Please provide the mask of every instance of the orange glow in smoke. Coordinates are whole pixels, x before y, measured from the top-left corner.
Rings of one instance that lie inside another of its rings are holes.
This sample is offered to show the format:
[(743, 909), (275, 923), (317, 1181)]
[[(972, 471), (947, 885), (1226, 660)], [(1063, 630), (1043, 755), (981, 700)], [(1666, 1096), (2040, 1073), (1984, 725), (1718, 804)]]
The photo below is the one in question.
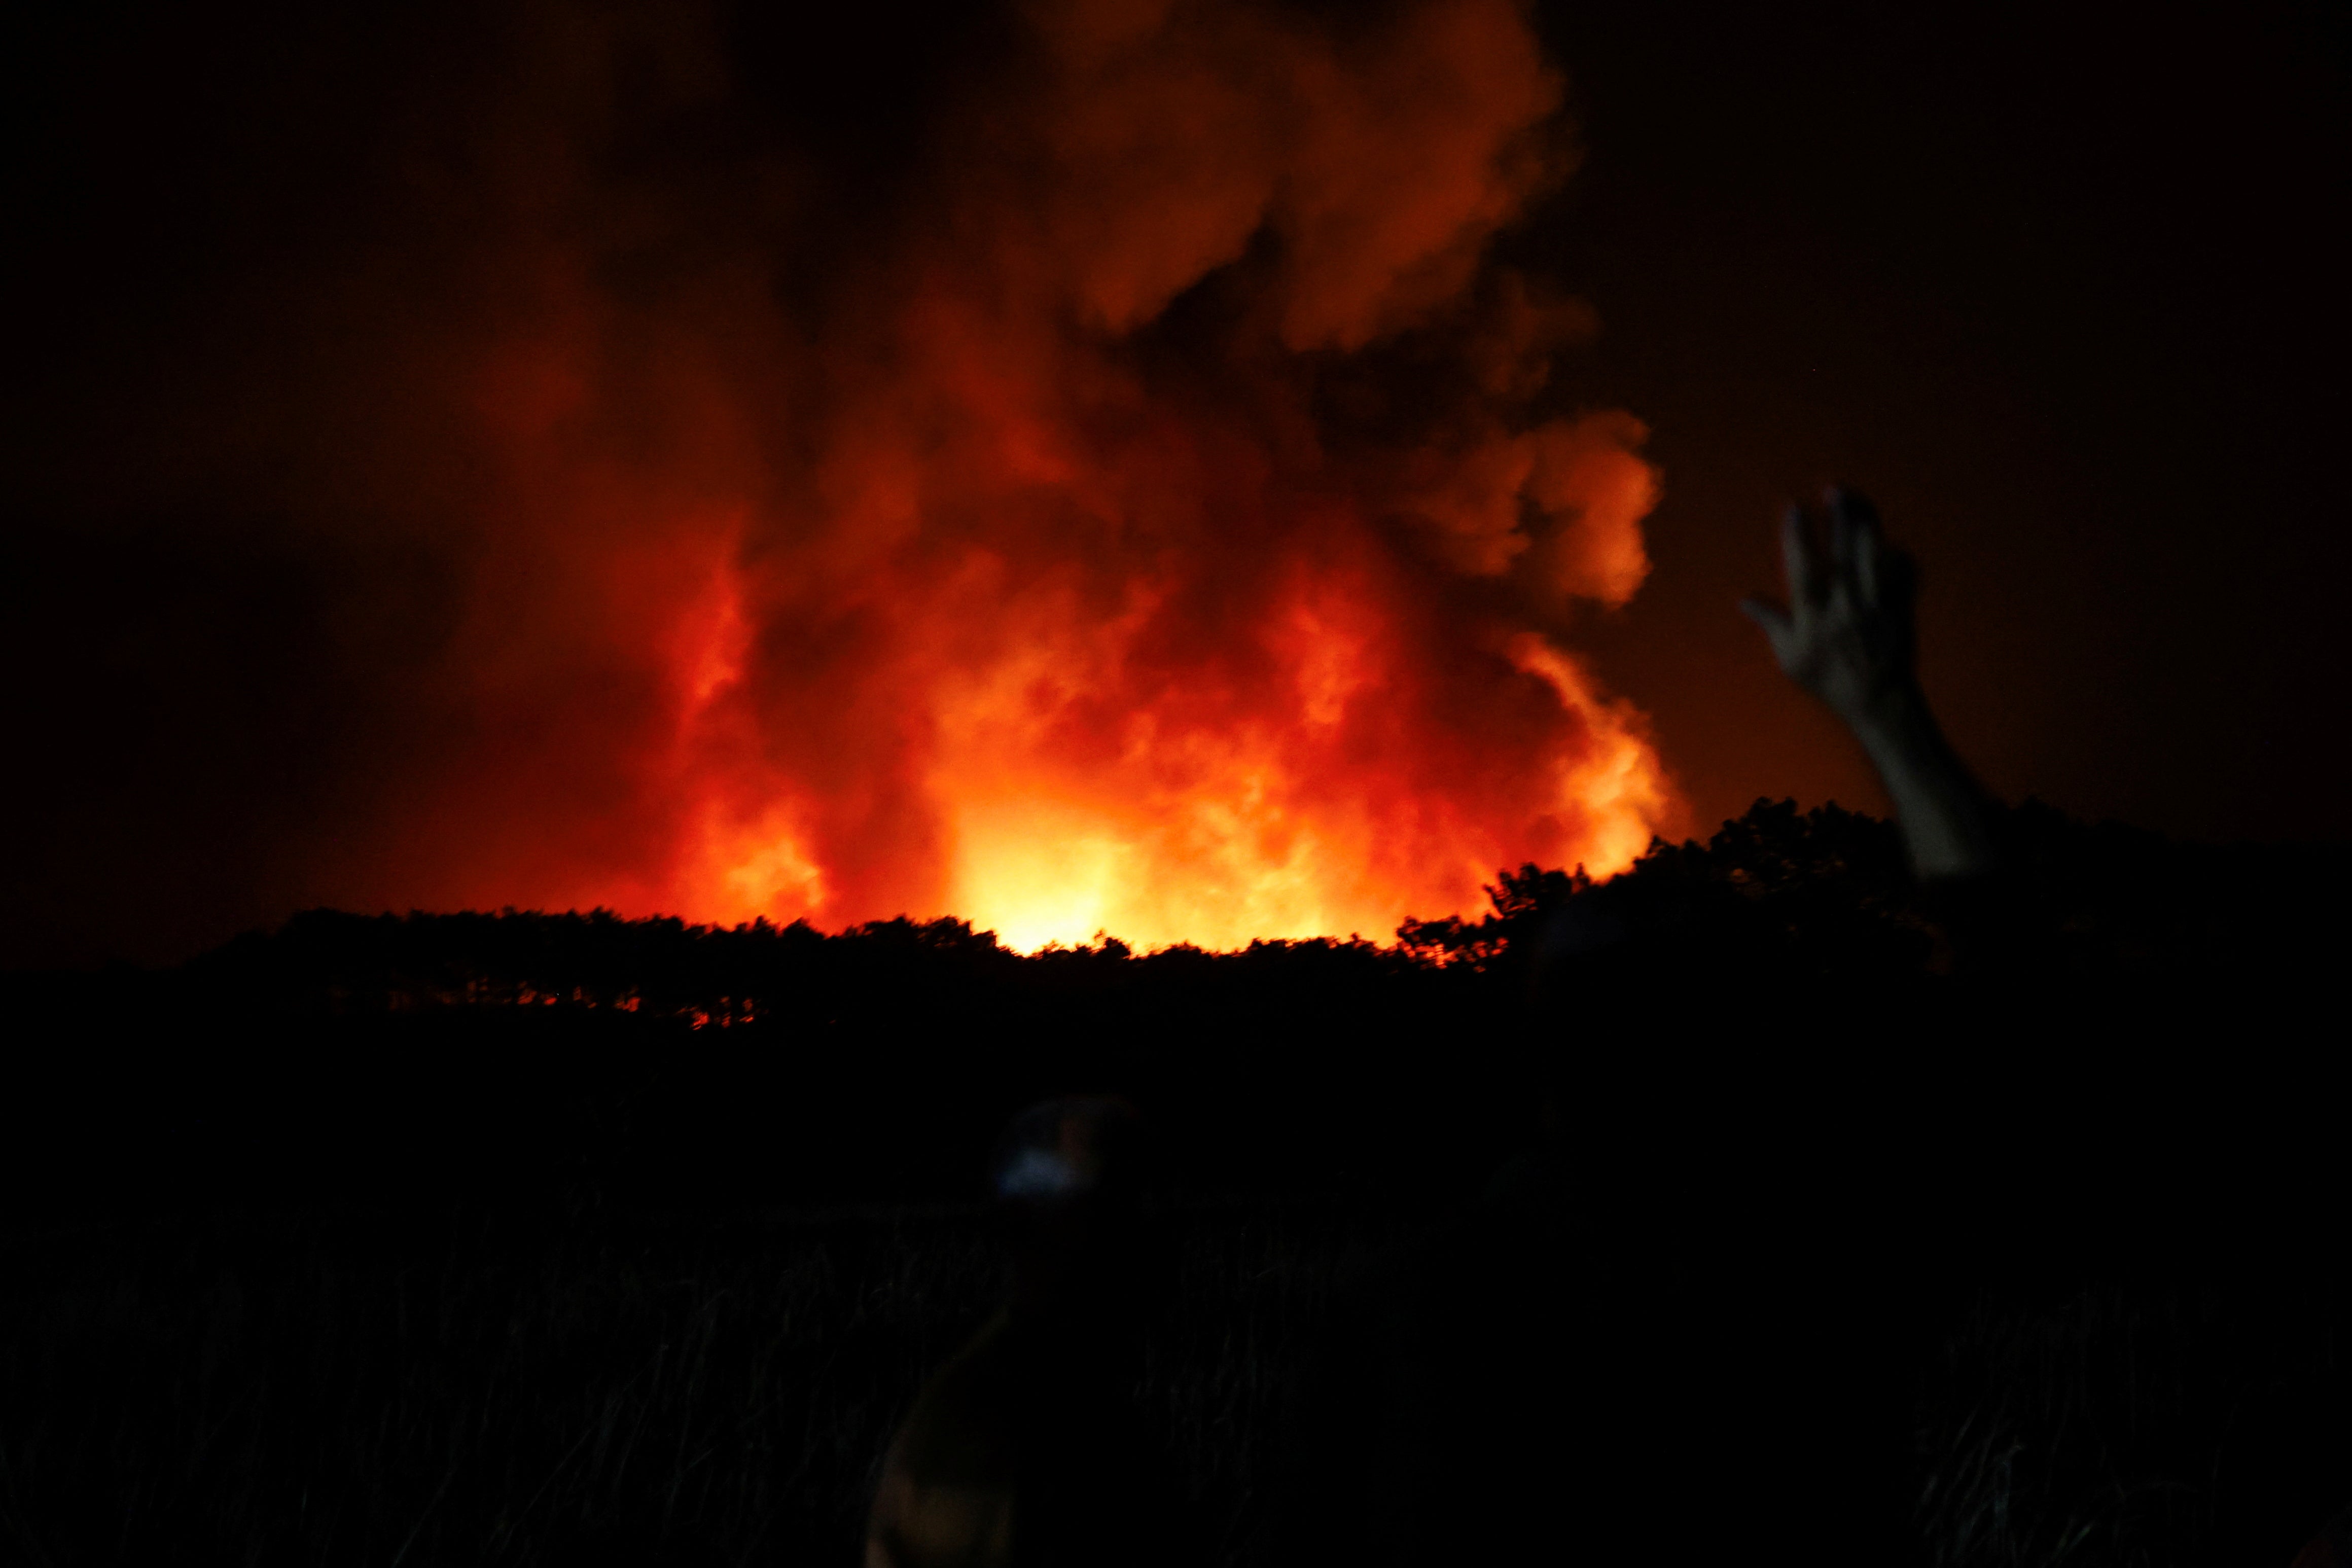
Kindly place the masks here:
[[(1475, 910), (1497, 867), (1528, 861), (1618, 870), (1678, 811), (1640, 714), (1606, 696), (1559, 632), (1583, 606), (1624, 604), (1649, 569), (1640, 525), (1659, 494), (1633, 416), (1541, 405), (1552, 358), (1591, 330), (1591, 311), (1494, 264), (1489, 241), (1567, 173), (1555, 126), (1563, 89), (1509, 0), (1433, 0), (1328, 26), (1237, 1), (1032, 4), (1025, 55), (944, 110), (924, 194), (810, 314), (781, 305), (756, 257), (706, 246), (668, 294), (606, 286), (574, 223), (512, 246), (515, 306), (468, 384), (498, 480), (462, 657), (488, 741), (422, 816), (420, 831), (470, 846), (426, 897), (818, 923), (955, 913), (1024, 949), (1108, 931), (1142, 945), (1391, 931), (1402, 917)], [(534, 166), (533, 201), (561, 205), (563, 178)], [(569, 200), (605, 200), (582, 175)]]

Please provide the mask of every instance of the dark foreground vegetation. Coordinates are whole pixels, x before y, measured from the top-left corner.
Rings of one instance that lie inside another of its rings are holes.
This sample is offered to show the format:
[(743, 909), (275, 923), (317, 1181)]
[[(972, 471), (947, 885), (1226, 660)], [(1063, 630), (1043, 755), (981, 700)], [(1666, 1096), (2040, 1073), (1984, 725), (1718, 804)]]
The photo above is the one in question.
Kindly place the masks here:
[[(1969, 910), (1921, 900), (1885, 824), (1763, 805), (1705, 846), (1665, 847), (1606, 887), (1531, 868), (1500, 879), (1488, 919), (1409, 923), (1394, 946), (1314, 942), (1137, 955), (1115, 943), (1020, 958), (958, 922), (722, 931), (583, 915), (302, 916), (168, 973), (12, 976), (5, 1110), (7, 1280), (0, 1300), (0, 1560), (37, 1563), (849, 1563), (881, 1446), (926, 1372), (985, 1318), (1002, 1280), (974, 1190), (986, 1147), (1009, 1111), (1044, 1094), (1115, 1089), (1141, 1106), (1160, 1144), (1149, 1216), (1171, 1268), (1140, 1389), (1215, 1562), (1294, 1562), (1375, 1512), (1376, 1479), (1332, 1487), (1329, 1455), (1430, 1479), (1468, 1516), (1527, 1426), (1566, 1428), (1559, 1559), (1761, 1557), (1947, 1565), (2278, 1563), (2352, 1496), (2352, 1305), (2339, 985), (2347, 858), (2341, 852), (2188, 848), (2026, 808), (2014, 823), (2017, 876)], [(1473, 1365), (1472, 1395), (1432, 1403), (1413, 1368)], [(1538, 1342), (1558, 1352), (1557, 1376), (1511, 1360)], [(1335, 1436), (1333, 1383), (1364, 1416)]]

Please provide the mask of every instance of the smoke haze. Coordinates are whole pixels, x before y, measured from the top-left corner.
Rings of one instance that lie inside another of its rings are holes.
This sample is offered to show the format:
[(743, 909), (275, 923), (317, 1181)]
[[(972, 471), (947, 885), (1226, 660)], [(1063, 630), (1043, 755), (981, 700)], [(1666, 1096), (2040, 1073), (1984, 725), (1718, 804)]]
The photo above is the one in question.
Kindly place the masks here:
[(1567, 639), (1580, 605), (1622, 605), (1648, 571), (1640, 523), (1660, 493), (1636, 418), (1548, 396), (1552, 362), (1592, 331), (1589, 308), (1492, 260), (1490, 241), (1570, 173), (1561, 78), (1507, 0), (1428, 0), (1356, 11), (1225, 4), (1042, 4), (823, 32), (666, 7), (542, 7), (341, 21), (283, 17), (224, 35), (152, 29), (135, 59), (92, 33), (75, 57), (107, 76), (29, 111), (75, 149), (26, 195), (44, 215), (47, 314), (21, 329), (10, 619), (40, 760), (16, 786), (30, 844), (10, 868), (11, 942), (32, 953), (172, 952), (298, 908), (611, 907), (720, 921), (961, 914), (1024, 946), (1107, 931), (1145, 943), (1391, 930), (1400, 918), (1472, 907), (1500, 864), (1624, 865), (1677, 811), (1640, 714), (1601, 691)]

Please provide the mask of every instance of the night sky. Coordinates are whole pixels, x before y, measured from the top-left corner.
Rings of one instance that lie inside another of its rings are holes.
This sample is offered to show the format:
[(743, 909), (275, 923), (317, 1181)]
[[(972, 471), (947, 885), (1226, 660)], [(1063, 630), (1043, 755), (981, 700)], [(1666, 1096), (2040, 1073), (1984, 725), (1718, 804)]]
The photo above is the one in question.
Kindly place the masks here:
[(1956, 740), (1999, 791), (2196, 838), (2343, 840), (2346, 529), (2352, 487), (2340, 457), (2347, 319), (2347, 28), (2326, 7), (1663, 7), (1561, 9), (1551, 35), (1576, 78), (1591, 156), (1561, 205), (1557, 255), (1603, 313), (1600, 380), (1652, 424), (1668, 491), (1651, 525), (1659, 574), (1601, 641), (1611, 675), (1654, 712), (1704, 817), (1734, 810), (1758, 791), (1874, 801), (1860, 763), (1749, 648), (1721, 604), (1772, 572), (1767, 513), (1833, 476), (1870, 491), (1924, 560), (1923, 672)]
[[(1664, 486), (1645, 529), (1653, 575), (1622, 608), (1587, 601), (1544, 622), (1648, 718), (1696, 833), (1765, 795), (1882, 806), (1857, 753), (1778, 675), (1735, 600), (1773, 582), (1776, 510), (1834, 478), (1868, 492), (1924, 562), (1923, 674), (1956, 742), (1997, 792), (2198, 839), (2343, 840), (2346, 471), (2347, 27), (2322, 6), (2146, 8), (1644, 5), (1541, 7), (1534, 26), (1564, 79), (1580, 165), (1491, 242), (1494, 258), (1591, 304), (1599, 331), (1559, 359), (1547, 408), (1630, 411)], [(629, 816), (532, 749), (530, 711), (499, 729), (433, 693), (499, 565), (499, 539), (454, 521), (485, 491), (480, 461), (412, 395), (515, 304), (469, 270), (558, 158), (533, 141), (533, 93), (561, 75), (500, 67), (507, 30), (460, 7), (307, 12), (88, 6), (12, 20), (5, 47), (13, 270), (0, 544), (9, 747), (0, 963), (168, 960), (307, 905), (530, 901), (565, 882), (534, 860), (506, 882), (421, 865), (440, 823), (485, 796), (482, 834), (524, 834), (542, 793), (582, 823)], [(656, 116), (657, 133), (564, 121), (598, 146), (606, 296), (709, 304), (740, 256), (772, 258), (757, 285), (814, 343), (919, 202), (934, 110), (995, 79), (1012, 23), (982, 8), (873, 6), (729, 13), (704, 55), (622, 70), (612, 121), (716, 70), (727, 110)], [(742, 350), (741, 384), (793, 376), (789, 330)], [(589, 729), (632, 701), (624, 685), (578, 697)], [(1148, 346), (1200, 385), (1179, 321)], [(1521, 717), (1497, 713), (1477, 732), (1530, 745)], [(689, 243), (635, 242), (659, 222)]]

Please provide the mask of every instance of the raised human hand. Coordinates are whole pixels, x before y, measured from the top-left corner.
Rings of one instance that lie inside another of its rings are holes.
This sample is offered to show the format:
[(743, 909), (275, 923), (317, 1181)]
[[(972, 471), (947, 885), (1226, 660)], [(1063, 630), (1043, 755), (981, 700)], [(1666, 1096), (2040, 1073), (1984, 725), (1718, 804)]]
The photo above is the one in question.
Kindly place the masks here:
[(1786, 605), (1757, 595), (1742, 600), (1740, 607), (1766, 634), (1780, 668), (1857, 730), (1892, 719), (1896, 709), (1915, 700), (1916, 570), (1910, 555), (1885, 541), (1874, 506), (1857, 493), (1833, 487), (1825, 492), (1826, 542), (1815, 519), (1793, 502), (1783, 516), (1780, 539), (1788, 596)]
[(1992, 869), (1998, 859), (1993, 823), (1998, 808), (1944, 738), (1915, 679), (1916, 572), (1909, 556), (1885, 540), (1874, 508), (1859, 495), (1834, 487), (1826, 492), (1827, 540), (1822, 543), (1815, 519), (1793, 504), (1783, 518), (1781, 542), (1789, 599), (1786, 605), (1753, 595), (1740, 608), (1764, 630), (1781, 669), (1835, 711), (1858, 739), (1887, 790), (1916, 869), (1929, 879), (1980, 877)]

